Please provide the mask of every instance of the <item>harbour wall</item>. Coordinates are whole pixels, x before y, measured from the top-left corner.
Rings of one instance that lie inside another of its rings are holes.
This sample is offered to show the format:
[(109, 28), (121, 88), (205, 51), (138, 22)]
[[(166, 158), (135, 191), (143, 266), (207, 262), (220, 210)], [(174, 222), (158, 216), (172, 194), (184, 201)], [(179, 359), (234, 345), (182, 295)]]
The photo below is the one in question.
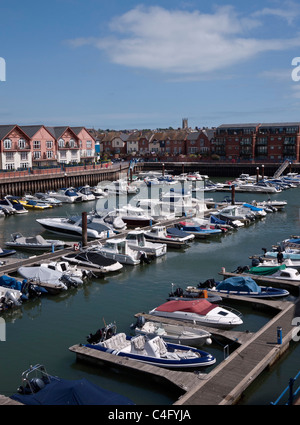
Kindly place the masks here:
[[(129, 165), (128, 161), (123, 163), (104, 166), (99, 164), (84, 166), (35, 170), (27, 170), (12, 172), (6, 172), (0, 173), (0, 198), (6, 195), (18, 196), (22, 196), (26, 193), (44, 192), (65, 187), (78, 187), (86, 185), (95, 186), (100, 182), (106, 180), (111, 181), (116, 180), (122, 175), (128, 175)], [(152, 170), (164, 172), (176, 175), (185, 172), (193, 172), (197, 171), (201, 174), (207, 175), (210, 177), (237, 177), (243, 173), (254, 175), (258, 174), (268, 176), (273, 176), (276, 170), (280, 167), (280, 163), (265, 164), (255, 163), (225, 163), (215, 162), (211, 163), (193, 162), (154, 162), (139, 162), (134, 165), (133, 173)], [(285, 170), (284, 174), (288, 172), (295, 172), (300, 173), (300, 164), (292, 164)]]

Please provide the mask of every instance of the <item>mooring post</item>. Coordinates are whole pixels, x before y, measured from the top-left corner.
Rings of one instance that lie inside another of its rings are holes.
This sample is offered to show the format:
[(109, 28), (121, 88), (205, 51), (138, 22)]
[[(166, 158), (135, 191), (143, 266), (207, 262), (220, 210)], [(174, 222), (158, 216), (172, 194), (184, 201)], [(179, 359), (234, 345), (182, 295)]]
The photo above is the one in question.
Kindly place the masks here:
[(82, 212), (82, 245), (83, 247), (87, 246), (87, 212)]
[(233, 183), (231, 187), (232, 195), (232, 202), (231, 200), (232, 205), (235, 205), (235, 186)]

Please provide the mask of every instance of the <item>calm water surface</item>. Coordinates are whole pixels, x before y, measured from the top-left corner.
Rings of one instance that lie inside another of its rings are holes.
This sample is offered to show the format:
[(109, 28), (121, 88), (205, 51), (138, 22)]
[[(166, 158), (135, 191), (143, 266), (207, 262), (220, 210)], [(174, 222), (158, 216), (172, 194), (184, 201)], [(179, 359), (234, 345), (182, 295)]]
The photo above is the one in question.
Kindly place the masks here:
[[(211, 278), (220, 279), (218, 274), (223, 266), (232, 271), (241, 265), (250, 264), (249, 255), (262, 254), (262, 248), (269, 248), (273, 244), (294, 234), (299, 234), (299, 199), (300, 189), (296, 188), (271, 196), (272, 199), (288, 200), (288, 205), (284, 212), (269, 214), (263, 219), (246, 228), (242, 228), (229, 234), (206, 241), (195, 241), (185, 250), (169, 250), (166, 257), (154, 261), (149, 265), (125, 266), (121, 273), (101, 279), (93, 280), (81, 287), (57, 296), (50, 296), (28, 301), (19, 309), (7, 312), (3, 316), (6, 322), (6, 342), (0, 342), (0, 394), (11, 395), (20, 384), (21, 373), (32, 364), (41, 363), (45, 365), (49, 373), (68, 379), (78, 379), (84, 377), (105, 388), (127, 396), (138, 404), (170, 404), (178, 399), (180, 392), (171, 387), (166, 387), (153, 381), (147, 381), (139, 376), (106, 367), (98, 368), (76, 361), (76, 356), (67, 349), (74, 344), (87, 342), (85, 336), (102, 326), (104, 322), (116, 321), (119, 330), (130, 334), (130, 324), (135, 322), (134, 315), (138, 312), (146, 312), (164, 302), (171, 288), (171, 282), (178, 286), (196, 285), (201, 281)], [(266, 404), (276, 399), (278, 395), (286, 386), (290, 377), (295, 376), (299, 369), (299, 344), (295, 344), (278, 364), (259, 378), (245, 395), (242, 404)], [(4, 247), (5, 241), (9, 240), (12, 232), (20, 232), (24, 235), (31, 236), (40, 233), (45, 237), (64, 239), (45, 232), (35, 220), (42, 217), (63, 216), (92, 210), (95, 206), (95, 201), (74, 205), (65, 205), (51, 210), (37, 211), (29, 211), (27, 215), (12, 216), (0, 220), (0, 246)], [(264, 313), (259, 313), (247, 307), (234, 305), (244, 316), (244, 323), (236, 330), (245, 330), (256, 331), (268, 321), (270, 316)], [(217, 340), (212, 345), (203, 348), (215, 355), (219, 364), (223, 359), (223, 347)], [(237, 194), (235, 199), (248, 201), (268, 199), (268, 195)], [(216, 200), (224, 199), (224, 193), (209, 193), (205, 197), (212, 197)], [(18, 252), (17, 257), (25, 257), (29, 254)]]

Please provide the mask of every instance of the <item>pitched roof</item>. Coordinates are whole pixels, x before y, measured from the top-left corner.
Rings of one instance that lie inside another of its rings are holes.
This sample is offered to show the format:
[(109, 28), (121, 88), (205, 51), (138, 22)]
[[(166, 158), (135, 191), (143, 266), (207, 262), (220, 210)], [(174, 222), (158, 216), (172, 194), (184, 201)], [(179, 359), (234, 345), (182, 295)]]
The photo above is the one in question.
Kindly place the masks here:
[(0, 139), (2, 140), (12, 129), (16, 127), (16, 125), (0, 125)]
[(61, 137), (66, 130), (70, 129), (74, 135), (74, 136), (78, 137), (72, 128), (68, 126), (62, 126), (48, 127), (49, 126), (45, 127), (57, 140)]

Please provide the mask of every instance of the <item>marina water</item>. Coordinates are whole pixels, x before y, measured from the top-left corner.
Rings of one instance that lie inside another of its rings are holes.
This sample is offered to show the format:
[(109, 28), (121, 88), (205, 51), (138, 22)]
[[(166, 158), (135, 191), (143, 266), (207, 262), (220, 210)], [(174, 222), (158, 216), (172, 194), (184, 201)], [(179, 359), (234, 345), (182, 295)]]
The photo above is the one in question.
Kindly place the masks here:
[[(185, 250), (173, 250), (169, 249), (166, 256), (155, 260), (150, 264), (144, 264), (136, 266), (125, 266), (119, 274), (110, 275), (102, 279), (93, 279), (79, 288), (74, 288), (60, 295), (42, 297), (24, 302), (22, 307), (7, 311), (1, 316), (5, 320), (6, 340), (0, 342), (0, 394), (8, 396), (16, 392), (17, 387), (21, 384), (21, 373), (31, 365), (39, 363), (44, 365), (49, 373), (67, 379), (76, 379), (85, 378), (104, 388), (125, 395), (137, 404), (160, 405), (168, 405), (176, 401), (181, 393), (175, 387), (131, 373), (114, 368), (92, 366), (76, 360), (75, 354), (67, 350), (72, 345), (86, 342), (86, 336), (109, 322), (115, 321), (120, 332), (131, 333), (130, 325), (135, 322), (134, 315), (139, 312), (146, 312), (164, 302), (172, 288), (171, 284), (184, 288), (188, 285), (196, 286), (207, 279), (221, 280), (219, 273), (223, 267), (232, 272), (239, 266), (250, 265), (249, 256), (256, 254), (261, 255), (263, 247), (269, 249), (272, 245), (292, 235), (300, 234), (299, 194), (300, 188), (295, 188), (276, 194), (236, 194), (236, 201), (271, 200), (286, 200), (288, 204), (284, 211), (269, 214), (264, 218), (244, 228), (207, 240), (196, 240)], [(289, 378), (294, 377), (299, 370), (300, 345), (294, 341), (286, 354), (271, 369), (264, 372), (251, 386), (240, 404), (268, 404), (275, 399), (288, 384)], [(0, 219), (0, 245), (3, 249), (12, 233), (19, 232), (26, 236), (40, 234), (50, 239), (64, 239), (63, 237), (45, 232), (36, 221), (37, 218), (65, 216), (93, 210), (97, 201), (91, 201), (86, 203), (68, 204), (49, 210), (35, 211)], [(235, 330), (257, 331), (270, 319), (270, 315), (242, 305), (233, 305), (244, 314), (244, 324)], [(202, 348), (216, 356), (218, 365), (224, 358), (224, 344), (214, 338), (212, 345)], [(216, 201), (224, 200), (225, 192), (215, 192), (204, 195)], [(23, 258), (29, 255), (18, 251), (17, 256)], [(287, 299), (294, 300), (296, 296), (292, 295)], [(215, 365), (205, 371), (211, 371)]]

